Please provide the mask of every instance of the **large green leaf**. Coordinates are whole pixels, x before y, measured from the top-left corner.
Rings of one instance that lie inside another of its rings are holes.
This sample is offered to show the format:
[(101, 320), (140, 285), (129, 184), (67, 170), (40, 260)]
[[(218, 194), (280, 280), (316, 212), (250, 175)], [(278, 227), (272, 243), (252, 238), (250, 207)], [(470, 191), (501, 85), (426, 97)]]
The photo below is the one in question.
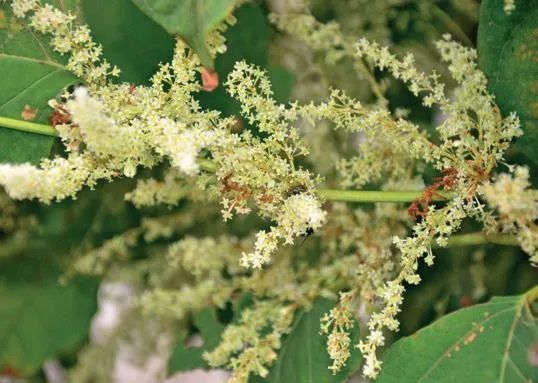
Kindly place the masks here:
[(486, 303), (459, 310), (438, 320), (431, 325), (422, 329), (413, 335), (400, 340), (390, 347), (385, 356), (382, 371), (377, 383), (454, 382), (491, 383), (496, 382), (517, 383), (534, 382), (538, 380), (538, 367), (534, 358), (538, 338), (538, 321), (536, 317), (536, 300), (538, 296), (538, 286), (523, 296), (497, 297)]
[(137, 84), (145, 84), (157, 70), (160, 62), (167, 62), (171, 60), (174, 46), (174, 40), (164, 29), (145, 15), (129, 0), (82, 0), (81, 5), (84, 19), (89, 25), (95, 40), (103, 45), (104, 56), (112, 63), (121, 69), (120, 80)]
[(63, 287), (57, 283), (58, 274), (49, 262), (21, 258), (13, 262), (2, 264), (0, 278), (0, 365), (7, 365), (14, 369), (21, 375), (31, 374), (41, 366), (44, 361), (70, 349), (82, 341), (87, 335), (90, 321), (96, 309), (96, 284), (91, 280), (75, 281)]
[(167, 30), (170, 34), (179, 35), (198, 55), (203, 65), (209, 68), (213, 68), (213, 61), (206, 45), (206, 40), (208, 33), (212, 31), (224, 18), (232, 12), (237, 0), (184, 0), (180, 1), (174, 0), (132, 0), (138, 7), (151, 18)]
[[(63, 87), (76, 81), (75, 77), (68, 72), (63, 66), (65, 59), (53, 52), (48, 46), (48, 39), (39, 34), (33, 32), (13, 16), (8, 5), (2, 4), (0, 10), (0, 116), (21, 119), (21, 115), (26, 105), (37, 112), (34, 122), (47, 123), (51, 110), (47, 105), (48, 100), (55, 97)], [(16, 131), (0, 127), (0, 162), (28, 162), (38, 163), (40, 158), (48, 156), (53, 142), (53, 138), (34, 134)], [(55, 6), (59, 1), (51, 1)]]
[(484, 0), (481, 5), (478, 35), (478, 48), (480, 56), (480, 66), (488, 77), (490, 90), (495, 94), (496, 100), (504, 114), (515, 110), (521, 119), (524, 132), (524, 136), (518, 140), (517, 145), (528, 157), (538, 162), (538, 15), (538, 0), (519, 0), (515, 2), (517, 8), (508, 16), (503, 10), (503, 0)]
[[(262, 381), (270, 383), (281, 383), (285, 382), (302, 383), (336, 383), (345, 382), (353, 372), (359, 368), (361, 361), (360, 352), (351, 346), (351, 356), (345, 368), (334, 376), (328, 368), (332, 363), (327, 353), (326, 336), (320, 334), (320, 319), (334, 306), (334, 302), (323, 299), (317, 301), (310, 311), (300, 311), (295, 319), (293, 328), (284, 341), (275, 364), (270, 370), (268, 377)], [(358, 325), (356, 322), (352, 334), (352, 345), (358, 342)]]
[(178, 343), (174, 349), (170, 358), (168, 368), (170, 373), (181, 371), (188, 371), (199, 368), (210, 368), (202, 356), (205, 351), (210, 351), (218, 345), (220, 338), (225, 326), (218, 321), (214, 310), (210, 309), (206, 309), (195, 316), (193, 323), (199, 331), (199, 335), (203, 338), (203, 343), (201, 347), (186, 347), (186, 340), (185, 336), (181, 336)]

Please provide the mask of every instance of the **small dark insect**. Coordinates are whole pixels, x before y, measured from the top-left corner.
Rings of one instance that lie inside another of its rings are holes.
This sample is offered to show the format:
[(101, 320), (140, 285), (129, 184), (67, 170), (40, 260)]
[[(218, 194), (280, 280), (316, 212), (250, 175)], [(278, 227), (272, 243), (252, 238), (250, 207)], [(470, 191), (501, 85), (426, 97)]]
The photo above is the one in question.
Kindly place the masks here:
[(299, 184), (295, 184), (289, 189), (285, 192), (285, 197), (288, 198), (294, 195), (297, 195), (306, 192), (307, 190), (306, 186)]
[(310, 227), (308, 227), (305, 232), (300, 235), (303, 239), (299, 246), (300, 247), (302, 246), (309, 237), (315, 233), (314, 229)]
[(305, 237), (305, 239), (314, 234), (315, 232), (313, 228), (310, 227), (309, 226), (303, 234), (301, 234), (301, 236)]

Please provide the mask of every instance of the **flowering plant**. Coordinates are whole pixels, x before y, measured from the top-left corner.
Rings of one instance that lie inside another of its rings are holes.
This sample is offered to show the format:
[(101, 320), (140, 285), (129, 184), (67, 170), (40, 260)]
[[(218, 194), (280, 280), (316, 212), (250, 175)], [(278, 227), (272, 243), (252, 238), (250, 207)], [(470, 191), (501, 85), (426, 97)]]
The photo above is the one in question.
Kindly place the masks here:
[[(383, 382), (436, 381), (442, 379), (482, 382), (538, 379), (536, 307), (538, 251), (538, 195), (536, 191), (537, 89), (536, 85), (538, 8), (533, 1), (417, 1), (413, 0), (280, 2), (268, 0), (262, 4), (233, 0), (121, 0), (3, 0), (0, 4), (0, 66), (3, 76), (0, 100), (0, 294), (7, 303), (5, 319), (0, 319), (0, 362), (6, 374), (32, 378), (41, 368), (48, 377), (52, 357), (76, 382), (119, 381), (125, 363), (139, 370), (137, 381), (162, 381), (167, 374), (199, 368), (226, 369), (228, 382), (344, 382), (354, 375)], [(106, 310), (117, 312), (111, 326), (98, 322)], [(200, 347), (185, 346), (195, 336), (204, 338)], [(160, 368), (150, 367), (152, 357), (160, 360)], [(397, 339), (431, 323), (414, 335)], [(478, 52), (473, 43), (476, 24)], [(492, 295), (509, 295), (486, 301)]]

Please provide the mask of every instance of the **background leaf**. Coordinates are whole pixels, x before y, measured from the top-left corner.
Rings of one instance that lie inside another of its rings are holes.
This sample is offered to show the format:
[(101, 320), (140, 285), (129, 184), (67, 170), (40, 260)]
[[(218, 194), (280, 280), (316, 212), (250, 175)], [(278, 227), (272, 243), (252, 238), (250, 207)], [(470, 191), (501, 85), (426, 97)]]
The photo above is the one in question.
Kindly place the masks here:
[(382, 372), (376, 382), (382, 383), (449, 382), (471, 382), (476, 383), (507, 382), (530, 382), (538, 380), (538, 368), (531, 358), (538, 344), (538, 321), (531, 308), (538, 296), (538, 286), (525, 295), (494, 298), (486, 303), (459, 310), (443, 317), (431, 325), (420, 330), (415, 334), (399, 340), (385, 354)]
[(210, 351), (218, 345), (220, 338), (225, 326), (219, 322), (213, 309), (206, 309), (197, 314), (193, 320), (194, 324), (199, 331), (199, 335), (203, 338), (203, 345), (200, 347), (187, 347), (185, 343), (187, 340), (185, 336), (180, 337), (178, 343), (174, 349), (170, 358), (167, 372), (172, 373), (179, 371), (188, 371), (199, 368), (210, 368), (202, 356), (205, 351)]
[(21, 257), (12, 262), (2, 264), (0, 278), (0, 366), (5, 365), (10, 366), (20, 375), (27, 375), (40, 368), (44, 361), (70, 349), (82, 341), (87, 335), (90, 321), (96, 310), (96, 282), (89, 280), (73, 281), (64, 287), (57, 283), (58, 272), (50, 261), (30, 259), (26, 257)]
[(203, 65), (209, 68), (213, 68), (213, 61), (206, 46), (206, 38), (209, 33), (232, 12), (237, 0), (184, 0), (180, 1), (172, 0), (132, 0), (144, 13), (163, 27), (171, 34), (178, 35), (197, 53)]
[(145, 15), (129, 0), (82, 0), (81, 6), (84, 19), (89, 25), (95, 40), (103, 46), (103, 54), (109, 61), (121, 69), (120, 80), (137, 84), (147, 84), (152, 75), (157, 71), (160, 62), (169, 62), (172, 57), (174, 45), (174, 39), (159, 25)]
[(497, 102), (504, 115), (515, 110), (520, 117), (525, 134), (515, 144), (533, 161), (538, 162), (538, 10), (538, 2), (534, 0), (519, 0), (515, 2), (516, 8), (509, 16), (503, 10), (503, 0), (485, 0), (481, 3), (478, 36), (478, 48), (480, 56), (480, 67), (488, 77), (490, 90), (495, 94)]
[[(48, 100), (54, 98), (64, 87), (78, 80), (63, 67), (65, 59), (52, 51), (48, 46), (48, 39), (39, 34), (33, 32), (13, 16), (9, 6), (3, 4), (0, 8), (0, 74), (0, 116), (21, 119), (25, 104), (37, 112), (34, 122), (47, 123), (52, 110), (47, 105)], [(0, 127), (0, 162), (9, 162), (16, 163), (27, 162), (38, 163), (40, 159), (49, 155), (54, 138), (30, 133), (21, 132)], [(58, 1), (51, 1), (52, 5), (59, 6)], [(67, 9), (72, 9), (72, 1)]]
[[(280, 383), (284, 382), (303, 383), (336, 383), (345, 382), (354, 371), (358, 369), (361, 363), (360, 352), (356, 349), (351, 348), (351, 356), (345, 368), (334, 376), (328, 368), (332, 363), (326, 350), (326, 336), (320, 334), (320, 321), (322, 316), (334, 307), (335, 303), (325, 299), (319, 299), (309, 311), (301, 311), (297, 314), (292, 330), (283, 342), (282, 347), (279, 351), (277, 360), (271, 369), (266, 379), (252, 379), (256, 382)], [(358, 326), (356, 322), (352, 334), (351, 345), (358, 342), (359, 335)]]

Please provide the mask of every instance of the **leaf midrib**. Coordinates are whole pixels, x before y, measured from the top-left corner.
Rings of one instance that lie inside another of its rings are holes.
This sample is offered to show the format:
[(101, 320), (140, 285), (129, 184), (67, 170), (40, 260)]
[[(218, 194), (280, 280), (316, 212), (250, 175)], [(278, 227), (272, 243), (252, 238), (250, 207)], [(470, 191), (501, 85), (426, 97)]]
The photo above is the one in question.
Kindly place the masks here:
[[(521, 318), (521, 314), (522, 310), (527, 304), (526, 296), (523, 296), (518, 306), (508, 334), (508, 337), (505, 348), (503, 349), (504, 353), (501, 363), (501, 367), (499, 375), (499, 382), (502, 383), (505, 381), (506, 373), (506, 368), (508, 360), (512, 361), (513, 365), (517, 367), (517, 366), (511, 358), (509, 352), (512, 346), (512, 342), (514, 338), (515, 330), (517, 326), (518, 322)], [(518, 366), (518, 371), (521, 375), (521, 373)]]
[(35, 59), (35, 58), (28, 57), (10, 54), (2, 53), (0, 53), (0, 59), (3, 58), (10, 58), (25, 61), (33, 62), (42, 65), (46, 65), (59, 69), (66, 71), (67, 71), (67, 68), (63, 65), (60, 64), (53, 61)]

